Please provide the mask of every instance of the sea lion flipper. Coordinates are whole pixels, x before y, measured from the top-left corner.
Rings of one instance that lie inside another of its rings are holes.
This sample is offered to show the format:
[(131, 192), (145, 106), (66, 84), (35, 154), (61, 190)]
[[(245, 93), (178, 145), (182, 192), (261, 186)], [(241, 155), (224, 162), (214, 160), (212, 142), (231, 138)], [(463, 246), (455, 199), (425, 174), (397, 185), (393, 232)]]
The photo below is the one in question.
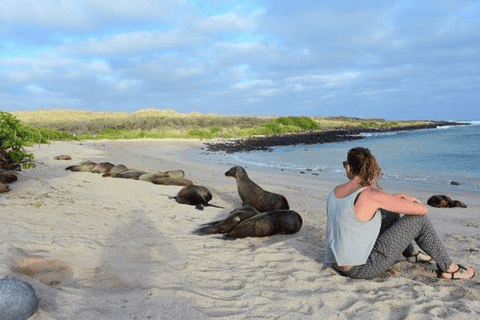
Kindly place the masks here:
[(220, 208), (224, 209), (224, 207), (219, 206), (208, 203), (206, 204), (205, 205), (205, 206), (209, 206), (213, 207)]

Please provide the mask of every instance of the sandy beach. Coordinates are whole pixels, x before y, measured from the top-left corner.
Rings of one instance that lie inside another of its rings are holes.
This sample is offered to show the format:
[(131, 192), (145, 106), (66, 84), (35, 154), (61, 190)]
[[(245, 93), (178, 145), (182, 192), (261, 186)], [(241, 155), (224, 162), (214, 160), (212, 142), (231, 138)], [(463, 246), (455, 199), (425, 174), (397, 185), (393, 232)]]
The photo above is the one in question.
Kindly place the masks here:
[[(453, 281), (437, 279), (435, 264), (417, 264), (401, 261), (395, 265), (400, 274), (372, 280), (354, 280), (343, 277), (323, 264), (326, 216), (325, 204), (327, 193), (343, 179), (280, 172), (247, 170), (250, 178), (265, 189), (286, 196), (292, 209), (303, 217), (303, 228), (296, 234), (225, 241), (218, 235), (201, 236), (190, 233), (202, 224), (224, 218), (241, 204), (234, 179), (225, 176), (228, 165), (195, 163), (180, 156), (186, 149), (203, 147), (205, 141), (183, 140), (149, 140), (119, 141), (56, 142), (26, 148), (35, 155), (36, 168), (20, 171), (16, 182), (10, 184), (11, 192), (0, 194), (0, 278), (22, 279), (32, 284), (40, 299), (39, 310), (30, 319), (38, 320), (63, 319), (307, 319), (478, 319), (480, 315), (480, 275), (470, 281)], [(432, 195), (443, 194), (467, 204), (468, 208), (439, 209), (431, 207), (429, 215), (455, 262), (480, 269), (480, 198), (478, 193), (464, 191), (454, 186), (447, 186), (442, 190), (406, 183), (383, 182), (383, 188), (390, 192), (404, 192), (415, 196), (424, 202)], [(99, 162), (105, 161), (151, 172), (181, 169), (196, 184), (207, 187), (213, 194), (211, 203), (225, 208), (206, 207), (202, 212), (193, 206), (179, 204), (167, 196), (175, 196), (182, 187), (157, 185), (142, 181), (105, 177), (98, 174), (66, 171), (65, 167), (88, 160)], [(20, 272), (19, 261), (35, 261), (31, 259), (51, 261), (53, 271), (27, 275)], [(71, 155), (72, 161), (54, 160), (55, 155)]]

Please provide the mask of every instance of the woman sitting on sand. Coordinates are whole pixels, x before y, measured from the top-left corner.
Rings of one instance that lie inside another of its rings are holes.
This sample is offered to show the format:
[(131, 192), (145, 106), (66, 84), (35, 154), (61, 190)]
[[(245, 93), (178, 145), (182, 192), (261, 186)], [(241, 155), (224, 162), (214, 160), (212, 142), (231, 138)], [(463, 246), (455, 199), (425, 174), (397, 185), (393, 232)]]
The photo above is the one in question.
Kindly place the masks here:
[[(379, 189), (376, 182), (380, 174), (380, 169), (375, 158), (368, 149), (358, 147), (350, 150), (344, 165), (349, 182), (335, 187), (329, 194), (327, 200), (327, 240), (325, 257), (327, 264), (331, 264), (342, 274), (349, 277), (359, 279), (371, 279), (382, 275), (397, 261), (401, 254), (412, 262), (427, 262), (433, 259), (437, 264), (439, 277), (447, 279), (466, 279), (474, 277), (475, 273), (473, 267), (467, 268), (452, 262), (427, 216), (428, 208), (417, 199), (404, 194), (389, 194)], [(415, 252), (412, 245), (413, 240), (424, 252)]]

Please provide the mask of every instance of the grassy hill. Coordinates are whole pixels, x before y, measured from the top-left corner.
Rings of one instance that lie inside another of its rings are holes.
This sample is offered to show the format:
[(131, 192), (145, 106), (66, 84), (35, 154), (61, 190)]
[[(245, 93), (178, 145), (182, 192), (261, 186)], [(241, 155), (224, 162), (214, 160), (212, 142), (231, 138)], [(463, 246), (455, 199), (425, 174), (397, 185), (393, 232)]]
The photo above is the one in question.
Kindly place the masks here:
[[(429, 121), (388, 121), (381, 119), (365, 119), (341, 117), (299, 117), (259, 116), (243, 116), (189, 113), (181, 113), (171, 110), (148, 109), (131, 113), (113, 112), (98, 112), (71, 110), (20, 111), (11, 113), (25, 126), (44, 130), (41, 135), (48, 140), (57, 140), (120, 139), (160, 138), (195, 138), (202, 139), (225, 138), (240, 138), (263, 135), (312, 132), (319, 132), (340, 129), (387, 128), (396, 128), (421, 125)], [(66, 133), (61, 136), (57, 133)]]

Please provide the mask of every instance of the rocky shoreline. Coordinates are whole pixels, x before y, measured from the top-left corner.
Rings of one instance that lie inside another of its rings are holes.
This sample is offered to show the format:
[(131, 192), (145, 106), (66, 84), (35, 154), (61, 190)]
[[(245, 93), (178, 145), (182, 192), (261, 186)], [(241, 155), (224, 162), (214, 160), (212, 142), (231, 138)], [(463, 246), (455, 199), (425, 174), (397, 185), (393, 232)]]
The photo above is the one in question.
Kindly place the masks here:
[(300, 145), (322, 144), (327, 143), (358, 140), (365, 138), (357, 135), (361, 133), (378, 132), (405, 131), (409, 131), (423, 129), (432, 129), (443, 126), (462, 125), (467, 125), (469, 124), (447, 121), (433, 121), (420, 125), (412, 126), (389, 128), (359, 128), (332, 130), (321, 132), (312, 132), (296, 134), (289, 134), (255, 137), (251, 137), (243, 139), (231, 140), (226, 140), (223, 142), (209, 143), (205, 143), (207, 152), (218, 152), (222, 151), (228, 153), (255, 151), (273, 151), (273, 147), (277, 146)]

